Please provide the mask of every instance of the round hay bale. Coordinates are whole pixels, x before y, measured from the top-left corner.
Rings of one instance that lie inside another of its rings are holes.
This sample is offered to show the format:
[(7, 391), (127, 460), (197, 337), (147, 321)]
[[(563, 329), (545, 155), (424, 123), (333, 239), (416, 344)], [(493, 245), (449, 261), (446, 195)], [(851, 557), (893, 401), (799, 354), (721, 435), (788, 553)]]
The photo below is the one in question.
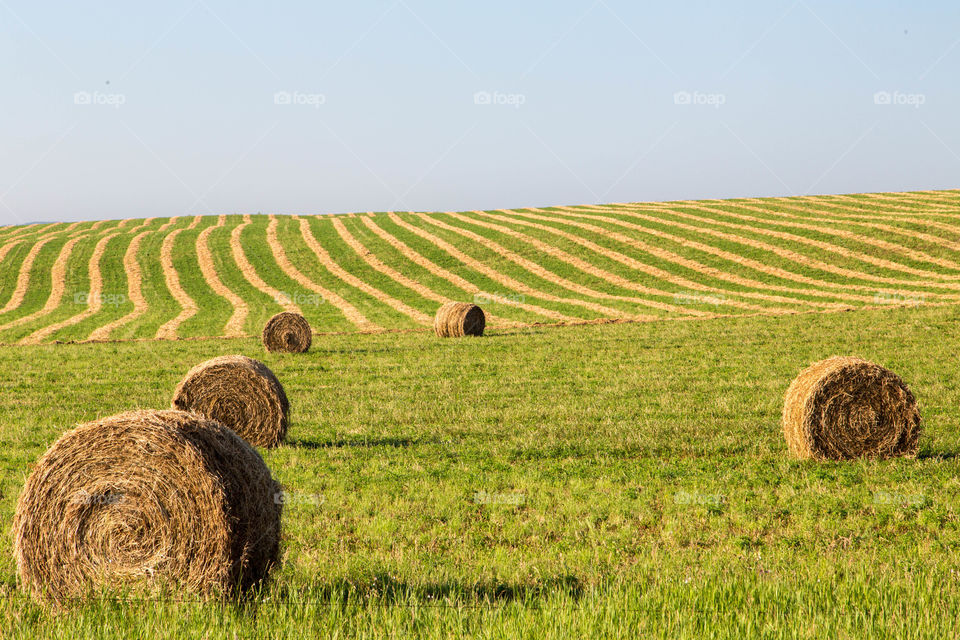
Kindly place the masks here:
[(38, 460), (17, 503), (13, 524), (15, 557), (20, 581), (34, 596), (61, 604), (103, 587), (146, 592), (185, 590), (205, 596), (234, 596), (262, 583), (278, 559), (282, 501), (279, 487), (257, 451), (224, 426), (192, 413), (166, 411), (131, 411), (78, 426), (58, 439)]
[(884, 458), (898, 456), (916, 456), (922, 424), (916, 400), (903, 381), (894, 373), (880, 366), (860, 358), (835, 356), (814, 364), (799, 374), (789, 387), (785, 397), (783, 413), (783, 428), (788, 447), (798, 457), (825, 460), (841, 460), (857, 458)]
[(436, 336), (446, 337), (482, 336), (485, 326), (486, 319), (483, 310), (475, 304), (456, 302), (447, 302), (438, 309), (434, 322)]
[(312, 340), (312, 331), (310, 325), (304, 316), (291, 312), (283, 312), (273, 316), (266, 324), (262, 333), (262, 340), (267, 352), (279, 352), (300, 353), (305, 352), (310, 348)]
[(240, 355), (217, 357), (199, 364), (191, 369), (177, 387), (172, 402), (173, 408), (185, 411), (193, 411), (230, 428), (252, 445), (264, 447), (274, 447), (284, 439), (287, 429), (289, 404), (283, 387), (272, 371), (259, 361)]

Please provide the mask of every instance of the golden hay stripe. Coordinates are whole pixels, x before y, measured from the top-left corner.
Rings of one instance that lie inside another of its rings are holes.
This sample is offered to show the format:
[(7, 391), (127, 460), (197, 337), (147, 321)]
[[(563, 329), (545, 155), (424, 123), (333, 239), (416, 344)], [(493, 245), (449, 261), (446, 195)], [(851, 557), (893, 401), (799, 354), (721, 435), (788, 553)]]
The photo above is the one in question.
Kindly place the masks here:
[[(594, 215), (589, 217), (678, 242), (683, 245), (708, 253), (768, 275), (821, 288), (810, 292), (807, 295), (823, 295), (829, 293), (826, 289), (841, 289), (847, 291), (871, 291), (875, 293), (903, 293), (875, 287), (869, 285), (834, 283), (802, 275), (706, 244), (643, 226), (612, 218), (608, 215)], [(736, 243), (762, 249), (769, 246), (764, 243), (749, 240), (736, 236), (678, 222), (666, 221), (661, 218), (631, 212), (624, 209), (616, 209), (593, 207), (576, 208), (568, 207), (559, 207), (560, 211), (568, 211), (578, 214), (584, 211), (611, 214), (622, 213), (636, 219), (641, 219), (672, 227), (731, 240)], [(844, 299), (870, 303), (875, 298), (850, 293), (842, 295)]]
[[(655, 223), (689, 230), (699, 234), (709, 235), (747, 246), (771, 252), (787, 260), (813, 268), (850, 278), (856, 278), (879, 283), (918, 287), (937, 287), (956, 290), (960, 285), (947, 282), (929, 283), (883, 277), (852, 270), (821, 261), (778, 246), (736, 235), (699, 226), (695, 226), (642, 214), (635, 210), (626, 208), (618, 210), (595, 208), (594, 210), (619, 212), (634, 218), (648, 220)], [(854, 288), (858, 289), (873, 288), (868, 285), (831, 283), (784, 271), (794, 280), (834, 288)], [(663, 209), (664, 212), (687, 218), (699, 220), (699, 216), (687, 215), (672, 209)], [(950, 294), (929, 293), (935, 295), (957, 299), (956, 295)], [(731, 225), (729, 225), (753, 230), (745, 225)]]
[(21, 340), (19, 344), (36, 344), (61, 329), (75, 325), (92, 316), (98, 312), (102, 305), (102, 293), (103, 285), (100, 267), (100, 262), (105, 252), (108, 241), (121, 234), (113, 233), (102, 237), (96, 245), (90, 259), (88, 268), (89, 272), (90, 288), (88, 299), (88, 305), (86, 310), (63, 321), (49, 325), (29, 335)]
[[(761, 224), (769, 224), (798, 229), (810, 230), (820, 233), (858, 242), (903, 255), (919, 262), (926, 262), (950, 269), (960, 269), (960, 264), (892, 243), (841, 229), (831, 229), (826, 227), (780, 220), (770, 220), (723, 210), (693, 203), (683, 205), (696, 210)], [(813, 246), (848, 257), (853, 257), (883, 267), (907, 272), (926, 277), (930, 275), (941, 277), (947, 275), (914, 268), (849, 250), (831, 243), (816, 240), (797, 235), (751, 226), (736, 225), (735, 228), (748, 228), (760, 234), (777, 233), (776, 237)], [(742, 209), (758, 211), (768, 214), (772, 212), (737, 203), (731, 205)], [(711, 222), (726, 225), (731, 223), (709, 219)]]
[(200, 222), (201, 216), (197, 215), (188, 227), (176, 229), (168, 234), (162, 242), (160, 254), (160, 264), (163, 271), (166, 284), (171, 294), (182, 309), (178, 315), (158, 328), (155, 339), (177, 339), (177, 329), (181, 324), (196, 314), (198, 310), (198, 306), (184, 289), (180, 283), (179, 275), (173, 263), (172, 252), (175, 239), (181, 232), (194, 229)]
[[(349, 321), (362, 330), (371, 331), (381, 330), (382, 328), (371, 322), (355, 307), (336, 293), (314, 282), (298, 270), (288, 259), (276, 234), (278, 223), (277, 218), (271, 214), (267, 228), (267, 240), (278, 266), (291, 278), (306, 288), (321, 295), (325, 302), (331, 302)], [(300, 220), (301, 235), (303, 233), (303, 220)]]
[[(601, 269), (575, 256), (543, 242), (507, 227), (489, 223), (455, 213), (447, 213), (455, 219), (502, 233), (534, 247), (538, 250), (578, 269), (611, 284), (649, 295), (673, 298), (675, 293), (649, 287), (629, 281), (625, 278)], [(483, 242), (491, 244), (490, 248), (500, 254), (500, 249), (522, 260), (522, 266), (537, 265), (538, 275), (548, 274), (548, 279), (562, 286), (569, 284), (583, 289), (577, 292), (597, 298), (627, 300), (645, 306), (675, 313), (705, 316), (705, 312), (685, 308), (648, 299), (622, 296), (596, 291), (563, 278), (547, 270), (481, 235), (467, 232), (477, 238), (483, 238)], [(473, 212), (485, 215), (479, 210)]]
[[(143, 315), (148, 309), (148, 304), (142, 292), (142, 273), (137, 259), (137, 255), (142, 239), (152, 232), (148, 230), (139, 233), (132, 239), (124, 255), (123, 263), (128, 283), (128, 299), (134, 304), (134, 309), (126, 315), (94, 330), (87, 339), (92, 341), (107, 340), (115, 329), (131, 322)], [(162, 226), (161, 229), (172, 224), (174, 219)]]
[[(779, 296), (759, 293), (741, 292), (702, 284), (639, 261), (629, 256), (597, 244), (583, 237), (549, 226), (514, 218), (518, 212), (499, 210), (511, 217), (487, 215), (494, 219), (538, 229), (564, 238), (598, 254), (620, 263), (632, 269), (685, 288), (699, 291), (719, 293), (739, 297), (749, 297), (771, 301)], [(757, 311), (786, 312), (793, 312), (793, 310), (755, 305), (737, 300), (730, 300), (725, 303), (740, 308)], [(811, 304), (804, 301), (779, 297), (778, 302), (787, 302), (791, 304), (807, 305)], [(570, 226), (580, 226), (575, 222)], [(811, 303), (815, 304), (831, 304), (829, 303)]]
[[(352, 235), (339, 218), (334, 217), (330, 219), (334, 228), (345, 243), (372, 268), (389, 277), (399, 284), (413, 291), (426, 299), (445, 304), (449, 299), (435, 292), (421, 284), (405, 276), (387, 265), (374, 256), (356, 237)], [(505, 327), (512, 326), (518, 326), (519, 323), (502, 319), (490, 313), (486, 313), (486, 319), (492, 323), (496, 322), (497, 326)]]
[[(842, 298), (841, 294), (826, 293), (770, 284), (711, 267), (657, 246), (645, 243), (635, 238), (598, 226), (568, 219), (572, 217), (594, 219), (594, 216), (588, 216), (566, 212), (561, 217), (546, 215), (538, 215), (521, 211), (512, 211), (513, 215), (546, 221), (553, 221), (580, 228), (634, 247), (660, 259), (711, 277), (747, 287), (818, 297)], [(737, 295), (775, 302), (804, 305), (828, 309), (849, 309), (849, 305), (836, 302), (818, 302), (755, 292), (736, 292)], [(663, 233), (662, 237), (680, 242), (682, 238)], [(531, 208), (526, 211), (550, 213), (541, 209)], [(700, 290), (714, 289), (720, 292), (725, 290), (717, 287), (708, 287)], [(690, 287), (695, 289), (694, 285), (707, 287), (698, 283), (691, 283)]]
[(209, 245), (209, 236), (213, 230), (225, 226), (226, 215), (219, 215), (216, 225), (210, 226), (201, 231), (196, 240), (196, 252), (201, 271), (208, 285), (215, 293), (224, 298), (230, 303), (233, 311), (224, 328), (224, 336), (229, 337), (240, 337), (245, 335), (243, 327), (249, 312), (249, 308), (246, 302), (224, 284), (217, 274), (213, 254)]
[(58, 307), (62, 300), (65, 289), (65, 280), (68, 263), (74, 247), (81, 238), (74, 237), (69, 239), (63, 246), (51, 269), (51, 288), (50, 293), (43, 307), (27, 315), (7, 323), (0, 325), (0, 331), (22, 325), (48, 314)]
[[(364, 225), (408, 259), (436, 276), (469, 293), (475, 295), (479, 294), (492, 298), (492, 294), (481, 289), (458, 275), (439, 266), (411, 248), (400, 240), (379, 227), (372, 218), (363, 218), (362, 221)], [(554, 311), (530, 304), (517, 302), (514, 306), (534, 314), (555, 320), (577, 321), (577, 319)]]
[(30, 272), (34, 262), (41, 249), (56, 236), (49, 236), (40, 239), (33, 245), (22, 263), (19, 271), (17, 281), (11, 297), (0, 311), (0, 315), (18, 308), (23, 301), (27, 292), (30, 280)]
[(241, 223), (232, 230), (230, 243), (232, 255), (238, 268), (248, 282), (255, 288), (269, 296), (286, 311), (302, 314), (299, 306), (294, 303), (291, 296), (285, 296), (278, 290), (272, 287), (260, 278), (253, 266), (246, 257), (240, 241), (240, 237), (243, 230), (253, 222), (249, 214), (244, 214)]
[[(960, 242), (948, 240), (942, 237), (929, 234), (919, 231), (889, 225), (877, 222), (877, 216), (865, 216), (852, 213), (846, 216), (842, 216), (819, 208), (800, 207), (783, 201), (784, 199), (777, 199), (777, 202), (769, 204), (792, 211), (815, 213), (821, 221), (832, 224), (852, 224), (879, 230), (920, 240), (952, 250), (960, 252)], [(960, 228), (954, 225), (948, 225), (915, 218), (898, 217), (896, 221), (923, 224), (960, 234)], [(788, 214), (781, 211), (766, 210), (761, 207), (747, 207), (752, 210), (795, 219), (809, 219), (809, 217)], [(843, 210), (857, 210), (843, 205), (824, 205), (819, 206), (830, 206)], [(749, 200), (761, 204), (768, 204), (766, 200), (756, 199)]]
[[(381, 291), (348, 272), (332, 259), (329, 254), (316, 239), (307, 220), (296, 215), (292, 218), (298, 221), (302, 237), (323, 267), (340, 280), (364, 292), (397, 311), (409, 317), (419, 324), (426, 325), (432, 324), (432, 317)], [(276, 225), (276, 218), (271, 215), (271, 224)]]
[[(432, 234), (401, 219), (395, 213), (391, 212), (387, 216), (397, 225), (433, 243), (474, 270), (507, 287), (515, 292), (533, 296), (541, 299), (583, 307), (608, 317), (632, 317), (618, 310), (584, 300), (567, 298), (543, 292), (503, 274), (479, 261), (472, 258), (449, 243)], [(631, 316), (637, 319), (654, 319), (658, 316)]]

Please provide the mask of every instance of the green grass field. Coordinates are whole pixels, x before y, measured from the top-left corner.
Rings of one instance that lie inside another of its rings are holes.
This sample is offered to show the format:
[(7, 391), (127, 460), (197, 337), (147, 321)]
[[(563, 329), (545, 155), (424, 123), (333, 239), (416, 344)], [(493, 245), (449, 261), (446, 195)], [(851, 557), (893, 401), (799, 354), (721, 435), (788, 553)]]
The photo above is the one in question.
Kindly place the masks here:
[[(53, 613), (30, 600), (17, 586), (10, 535), (0, 538), (0, 638), (311, 637), (408, 637), (933, 638), (956, 637), (960, 623), (960, 473), (958, 306), (917, 305), (880, 310), (561, 327), (494, 329), (481, 339), (445, 340), (420, 332), (318, 336), (307, 355), (267, 354), (255, 338), (0, 347), (0, 519), (8, 530), (15, 503), (33, 461), (73, 424), (136, 407), (165, 408), (177, 381), (194, 363), (220, 354), (245, 353), (275, 370), (291, 399), (292, 422), (286, 445), (262, 453), (288, 495), (283, 520), (283, 561), (265, 592), (245, 604), (199, 603), (184, 593), (159, 601), (128, 601), (115, 592)], [(858, 354), (897, 371), (917, 395), (926, 424), (918, 459), (836, 463), (799, 462), (789, 458), (779, 426), (782, 397), (791, 379), (809, 363), (834, 354)]]

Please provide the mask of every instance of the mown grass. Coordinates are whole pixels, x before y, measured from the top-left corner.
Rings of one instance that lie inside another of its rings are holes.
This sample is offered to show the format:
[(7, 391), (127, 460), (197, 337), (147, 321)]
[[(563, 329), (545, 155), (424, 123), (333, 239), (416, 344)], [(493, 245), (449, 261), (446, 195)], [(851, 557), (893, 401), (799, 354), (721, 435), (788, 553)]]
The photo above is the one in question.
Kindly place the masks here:
[[(293, 405), (288, 443), (263, 454), (290, 497), (284, 513), (283, 562), (266, 591), (247, 604), (197, 603), (185, 593), (156, 602), (124, 602), (111, 593), (55, 614), (34, 604), (17, 588), (10, 536), (0, 538), (0, 637), (168, 637), (652, 637), (955, 638), (960, 600), (960, 456), (957, 307), (922, 307), (849, 313), (495, 331), (481, 339), (441, 340), (428, 333), (322, 336), (305, 355), (266, 354), (255, 339), (0, 347), (0, 519), (8, 529), (18, 494), (33, 460), (70, 425), (135, 407), (166, 407), (176, 382), (191, 365), (211, 356), (240, 352), (265, 361), (281, 378)], [(811, 362), (836, 353), (861, 355), (898, 371), (918, 397), (926, 424), (918, 459), (837, 463), (798, 462), (788, 457), (779, 426), (782, 395), (793, 376)]]

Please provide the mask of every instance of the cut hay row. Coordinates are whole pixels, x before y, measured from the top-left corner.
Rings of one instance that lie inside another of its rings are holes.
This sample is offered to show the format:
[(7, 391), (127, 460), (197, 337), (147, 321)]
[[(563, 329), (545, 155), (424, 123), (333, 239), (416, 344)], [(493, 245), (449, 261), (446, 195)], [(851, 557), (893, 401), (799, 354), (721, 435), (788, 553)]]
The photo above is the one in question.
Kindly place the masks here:
[[(852, 250), (830, 243), (794, 234), (753, 226), (728, 222), (707, 217), (699, 216), (674, 209), (663, 209), (664, 213), (695, 222), (706, 223), (786, 241), (790, 243), (815, 247), (848, 259), (866, 262), (885, 269), (907, 273), (923, 278), (941, 278), (950, 277), (939, 273), (915, 268)], [(776, 247), (781, 257), (789, 257), (796, 262), (804, 261), (809, 266), (849, 278), (909, 286), (916, 281), (906, 280), (876, 275), (827, 263), (775, 245), (765, 246)], [(741, 242), (747, 242), (746, 236), (734, 236)], [(708, 210), (703, 207), (689, 207), (695, 209)], [(706, 228), (701, 228), (701, 232), (706, 232)], [(960, 278), (960, 273), (955, 277)]]
[[(688, 289), (716, 293), (731, 294), (729, 291), (706, 286), (646, 264), (618, 252), (602, 247), (579, 236), (552, 227), (510, 217), (474, 211), (492, 220), (538, 229), (562, 237), (588, 249), (593, 252), (623, 264), (634, 270)], [(561, 252), (550, 245), (510, 229), (510, 234), (561, 260), (568, 262), (579, 269), (617, 286), (653, 295), (663, 295), (676, 296), (675, 292), (668, 292), (643, 286), (627, 279), (594, 266), (587, 260)], [(724, 300), (724, 305), (755, 311), (766, 311), (772, 313), (791, 313), (793, 309), (753, 305), (733, 298)], [(507, 215), (510, 211), (500, 210)]]
[(262, 280), (244, 253), (240, 240), (240, 236), (245, 228), (253, 222), (249, 214), (244, 214), (241, 224), (235, 226), (231, 233), (230, 245), (233, 258), (238, 268), (248, 283), (258, 290), (270, 297), (286, 311), (302, 314), (298, 305), (294, 303), (292, 297), (283, 295), (280, 291), (272, 287)]
[[(781, 285), (767, 285), (778, 290), (813, 296), (840, 297), (845, 300), (867, 303), (874, 298), (858, 294), (833, 292), (828, 290), (832, 285), (845, 290), (877, 291), (866, 285), (838, 285), (792, 272), (707, 244), (641, 225), (610, 217), (608, 213), (617, 213), (618, 209), (609, 209), (590, 207), (559, 207), (565, 214), (611, 224), (635, 231), (666, 239), (743, 266), (767, 275), (816, 287), (810, 290), (785, 287)], [(698, 228), (673, 222), (672, 226), (687, 230), (700, 231)], [(649, 216), (642, 216), (650, 221), (661, 222), (660, 218)], [(664, 223), (667, 227), (671, 223)], [(586, 211), (594, 213), (582, 213)]]
[(429, 326), (433, 319), (426, 314), (389, 295), (370, 285), (341, 267), (319, 243), (313, 233), (307, 219), (293, 216), (298, 222), (301, 235), (322, 266), (333, 275), (347, 284), (360, 290), (393, 309), (409, 317), (418, 324)]
[(132, 322), (146, 313), (148, 309), (148, 303), (142, 292), (142, 272), (136, 256), (143, 238), (152, 232), (148, 230), (140, 232), (133, 237), (124, 254), (123, 263), (127, 279), (127, 298), (134, 304), (134, 309), (126, 315), (96, 329), (89, 335), (88, 340), (106, 340), (110, 338), (112, 332), (116, 329)]
[[(779, 208), (791, 211), (806, 212), (816, 211), (821, 222), (832, 224), (849, 224), (878, 230), (893, 234), (915, 239), (934, 245), (941, 246), (952, 251), (960, 252), (960, 242), (950, 240), (931, 234), (877, 222), (875, 216), (866, 216), (855, 214), (844, 216), (831, 215), (821, 207), (814, 210), (785, 203), (778, 199), (776, 204)], [(897, 217), (897, 221), (927, 225), (954, 233), (960, 234), (960, 230), (957, 226), (934, 222), (917, 218)], [(762, 206), (746, 206), (738, 202), (737, 205), (749, 210), (797, 220), (809, 220), (809, 217), (794, 215), (778, 210), (767, 209)], [(760, 205), (769, 204), (760, 199), (750, 199)], [(848, 208), (842, 205), (830, 205), (841, 210)]]
[(890, 201), (898, 203), (914, 203), (927, 206), (932, 203), (948, 207), (957, 207), (959, 203), (955, 200), (944, 198), (942, 194), (934, 195), (928, 194), (922, 195), (907, 193), (887, 194), (869, 193), (857, 194), (872, 199), (884, 201)]
[[(672, 292), (645, 286), (599, 268), (578, 257), (510, 228), (454, 213), (447, 213), (454, 219), (502, 233), (523, 242), (556, 259), (610, 284), (649, 295), (672, 298), (676, 295)], [(601, 299), (616, 299), (673, 313), (688, 315), (708, 315), (704, 312), (648, 299), (615, 295), (594, 290), (569, 280), (541, 267), (534, 262), (481, 235), (451, 225), (451, 227), (470, 233), (469, 237), (482, 239), (481, 243), (489, 243), (489, 248), (538, 275), (554, 283), (589, 297)]]
[[(438, 265), (430, 260), (378, 226), (373, 219), (365, 217), (361, 220), (365, 226), (396, 250), (407, 259), (447, 282), (473, 296), (478, 295), (492, 297), (491, 293), (485, 291), (456, 274)], [(516, 303), (516, 307), (552, 320), (565, 321), (563, 319), (576, 320), (560, 313), (523, 302)]]
[[(919, 262), (926, 262), (952, 270), (960, 270), (960, 264), (900, 245), (849, 231), (804, 223), (765, 219), (697, 204), (684, 204), (685, 208), (706, 212), (759, 224), (775, 224), (779, 226), (806, 230), (833, 236), (876, 247), (884, 251), (899, 254)], [(923, 277), (946, 277), (946, 274), (917, 269), (891, 261), (848, 250), (840, 246), (798, 235), (775, 231), (758, 226), (736, 225), (732, 228), (748, 228), (757, 233), (776, 233), (778, 238), (813, 246), (842, 255), (848, 258), (852, 257), (889, 269), (902, 271)], [(743, 209), (752, 209), (738, 203), (737, 206)]]
[(67, 327), (76, 325), (97, 313), (102, 308), (102, 301), (103, 285), (100, 266), (108, 242), (119, 235), (119, 233), (111, 233), (100, 238), (95, 247), (88, 264), (90, 286), (88, 294), (88, 304), (85, 310), (65, 320), (47, 326), (32, 333), (21, 340), (21, 344), (36, 344), (60, 330)]
[[(370, 331), (380, 330), (382, 328), (370, 321), (353, 305), (336, 293), (316, 283), (301, 272), (290, 262), (276, 234), (278, 223), (277, 218), (271, 214), (267, 229), (267, 239), (276, 262), (282, 271), (305, 288), (321, 295), (325, 303), (330, 303), (336, 308), (353, 324), (361, 330)], [(298, 219), (300, 230), (309, 247), (316, 255), (318, 250), (311, 246), (307, 236), (312, 239), (312, 235), (304, 231), (305, 219)]]
[[(460, 251), (457, 247), (422, 229), (403, 220), (391, 211), (388, 216), (393, 223), (421, 237), (449, 254), (473, 270), (482, 274), (513, 292), (536, 297), (545, 300), (584, 307), (607, 317), (619, 317), (623, 315), (620, 311), (585, 301), (557, 296), (536, 289), (507, 276)], [(563, 321), (574, 321), (579, 319), (556, 312), (556, 319)]]
[[(532, 208), (525, 211), (509, 211), (511, 216), (526, 218), (548, 222), (561, 222), (566, 225), (585, 230), (635, 248), (643, 252), (668, 262), (712, 278), (751, 288), (799, 294), (805, 294), (804, 290), (765, 283), (708, 266), (657, 246), (646, 243), (624, 234), (591, 224), (569, 219), (577, 214), (567, 214), (559, 219), (555, 216), (535, 214), (543, 210)], [(750, 291), (746, 292), (737, 291), (735, 295), (778, 303), (795, 304), (826, 309), (843, 309), (849, 306), (836, 302), (818, 302)], [(717, 287), (710, 287), (664, 271), (664, 277), (677, 278), (671, 282), (696, 290), (726, 293), (730, 290)], [(582, 241), (589, 243), (588, 247), (593, 244), (579, 236), (569, 233), (569, 239), (578, 238)], [(608, 257), (615, 259), (614, 255), (624, 255), (612, 251)], [(598, 246), (597, 251), (606, 249)], [(623, 262), (629, 266), (632, 262)]]
[[(857, 220), (888, 220), (892, 218), (861, 214), (867, 209), (842, 204), (828, 203), (822, 203), (817, 211), (829, 222), (841, 223), (853, 218)], [(942, 246), (951, 250), (960, 251), (960, 242), (954, 241), (938, 236), (918, 231), (875, 222), (860, 222), (860, 224), (869, 225), (873, 228), (888, 230), (892, 233), (914, 238)], [(922, 225), (944, 231), (955, 235), (960, 234), (960, 227), (956, 224), (947, 223), (925, 218), (909, 217), (898, 212), (893, 221)], [(810, 209), (796, 206), (783, 201), (787, 199), (777, 199), (777, 206), (796, 211), (810, 211)], [(825, 206), (833, 208), (847, 213), (836, 213), (824, 210)], [(926, 211), (913, 213), (920, 213), (925, 216), (930, 215)]]
[[(817, 197), (801, 198), (803, 202), (822, 205), (845, 205), (851, 209), (855, 209), (878, 219), (888, 219), (895, 218), (902, 213), (920, 214), (934, 218), (943, 218), (956, 220), (960, 214), (950, 209), (942, 208), (929, 208), (919, 209), (915, 207), (909, 207), (887, 203), (873, 202), (868, 202), (851, 197), (838, 195), (829, 198), (823, 197)], [(871, 208), (863, 207), (869, 205)]]
[(10, 298), (7, 302), (0, 310), (0, 315), (18, 308), (25, 298), (30, 283), (31, 271), (34, 262), (41, 249), (48, 243), (53, 240), (56, 236), (47, 236), (40, 239), (32, 246), (21, 265), (15, 287)]
[[(419, 214), (419, 218), (430, 224), (465, 237), (506, 259), (516, 264), (530, 273), (561, 288), (590, 298), (622, 301), (634, 303), (639, 299), (600, 292), (557, 275), (536, 263), (479, 234), (446, 223), (426, 214)], [(657, 317), (631, 314), (585, 300), (576, 299), (578, 305), (606, 315), (635, 319), (651, 319)], [(542, 297), (546, 295), (526, 285), (522, 285), (526, 290), (519, 291)], [(664, 304), (646, 300), (646, 305), (666, 311), (671, 311), (660, 306)], [(704, 312), (690, 312), (697, 315), (708, 315)], [(685, 311), (681, 308), (676, 307), (677, 311)]]
[(51, 288), (50, 293), (42, 308), (12, 321), (0, 325), (0, 331), (5, 330), (26, 324), (51, 313), (60, 305), (64, 295), (68, 262), (76, 244), (80, 241), (81, 237), (72, 237), (64, 244), (51, 269)]
[(249, 312), (249, 308), (246, 302), (224, 284), (217, 274), (213, 255), (209, 245), (209, 236), (214, 230), (225, 226), (227, 216), (219, 215), (216, 225), (210, 226), (201, 231), (196, 240), (196, 250), (199, 266), (206, 282), (211, 289), (230, 303), (233, 310), (231, 315), (224, 327), (224, 336), (229, 337), (239, 337), (245, 335), (243, 327)]
[[(375, 256), (348, 230), (339, 218), (332, 218), (330, 222), (342, 240), (373, 269), (385, 275), (398, 284), (412, 291), (426, 299), (443, 304), (447, 302), (448, 298), (435, 292), (427, 287), (406, 276), (385, 264)], [(500, 318), (490, 313), (486, 313), (486, 318), (492, 326), (503, 327), (515, 327), (523, 324)]]
[(184, 231), (194, 229), (199, 223), (202, 217), (198, 215), (187, 227), (176, 229), (166, 235), (161, 245), (160, 258), (160, 263), (168, 290), (182, 309), (177, 316), (160, 326), (155, 335), (155, 339), (176, 339), (178, 327), (185, 321), (195, 315), (198, 311), (198, 305), (181, 286), (178, 273), (173, 263), (173, 245), (178, 235)]
[[(904, 287), (923, 287), (928, 286), (952, 289), (957, 287), (948, 283), (928, 283), (877, 276), (844, 268), (818, 260), (779, 246), (725, 232), (648, 215), (630, 208), (616, 209), (589, 207), (585, 210), (610, 213), (619, 213), (633, 218), (714, 237), (734, 243), (772, 253), (785, 260), (811, 268), (850, 278), (864, 279), (873, 282)], [(842, 283), (835, 283), (806, 276), (768, 265), (764, 270), (773, 275), (821, 288), (829, 288), (877, 292), (876, 285)], [(930, 293), (939, 297), (956, 298), (953, 294)], [(746, 265), (746, 260), (741, 257), (739, 262)], [(673, 213), (673, 210), (665, 210), (665, 213)]]

